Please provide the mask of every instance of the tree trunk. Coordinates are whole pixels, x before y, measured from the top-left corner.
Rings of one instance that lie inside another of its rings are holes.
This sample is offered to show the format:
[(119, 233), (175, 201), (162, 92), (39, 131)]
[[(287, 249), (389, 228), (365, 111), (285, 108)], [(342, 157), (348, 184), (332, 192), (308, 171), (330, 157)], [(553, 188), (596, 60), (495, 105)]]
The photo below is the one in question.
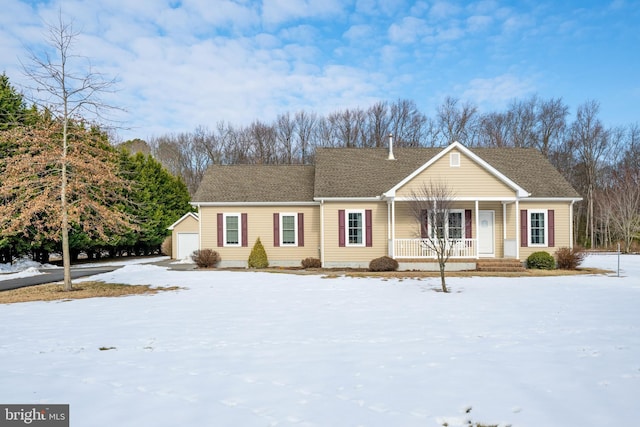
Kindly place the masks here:
[(445, 293), (448, 293), (448, 291), (445, 280), (445, 273), (446, 263), (442, 261), (439, 262), (440, 274), (442, 291)]
[(62, 230), (62, 251), (64, 275), (64, 291), (71, 291), (72, 289), (71, 273), (70, 269), (71, 265), (69, 242), (69, 235), (68, 230), (69, 226), (68, 221), (68, 210), (66, 197), (67, 185), (67, 158), (68, 141), (67, 136), (68, 128), (68, 122), (66, 108), (66, 103), (65, 106), (65, 113), (63, 127), (63, 150), (62, 157), (61, 188), (61, 204), (62, 222), (61, 226)]

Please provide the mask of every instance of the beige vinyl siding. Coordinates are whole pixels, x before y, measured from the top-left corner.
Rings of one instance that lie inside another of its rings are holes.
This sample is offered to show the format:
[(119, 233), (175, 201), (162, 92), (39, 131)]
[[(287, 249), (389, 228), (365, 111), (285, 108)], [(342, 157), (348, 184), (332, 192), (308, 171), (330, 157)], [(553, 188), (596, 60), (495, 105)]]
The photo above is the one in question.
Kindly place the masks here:
[[(506, 232), (506, 239), (518, 239), (520, 231), (517, 225), (519, 220), (519, 213), (516, 209), (516, 205), (515, 202), (513, 203), (506, 204)], [(502, 212), (502, 206), (501, 209)]]
[[(221, 207), (201, 207), (200, 214), (202, 225), (201, 248), (210, 248), (219, 252), (222, 259), (223, 265), (245, 265), (258, 236), (265, 248), (270, 265), (276, 266), (278, 265), (299, 266), (302, 259), (309, 257), (319, 258), (320, 233), (319, 206), (275, 206), (243, 207), (239, 206)], [(217, 247), (217, 213), (247, 214), (248, 232), (247, 241), (249, 247)], [(273, 213), (304, 213), (304, 246), (286, 246), (274, 247), (273, 218)]]
[(530, 254), (539, 251), (544, 251), (554, 255), (558, 248), (570, 246), (570, 223), (572, 220), (570, 216), (570, 203), (566, 202), (527, 202), (521, 201), (519, 204), (519, 210), (540, 209), (545, 210), (554, 209), (554, 235), (555, 245), (552, 247), (542, 247), (538, 246), (532, 247), (520, 247), (520, 260), (525, 261)]
[[(340, 265), (347, 266), (360, 266), (367, 267), (370, 261), (375, 258), (388, 255), (387, 202), (326, 202), (323, 206), (324, 212), (325, 235), (324, 262), (327, 267)], [(355, 247), (351, 246), (339, 247), (339, 228), (338, 213), (340, 209), (349, 210), (372, 210), (372, 247), (361, 246)]]
[(192, 216), (186, 216), (182, 221), (175, 225), (172, 231), (172, 258), (175, 258), (177, 255), (178, 241), (178, 237), (177, 237), (179, 233), (199, 233), (199, 225), (198, 221)]
[(396, 193), (396, 197), (401, 198), (406, 197), (410, 198), (415, 191), (418, 195), (424, 184), (444, 182), (450, 187), (455, 197), (494, 197), (498, 198), (515, 197), (515, 190), (509, 187), (481, 166), (457, 150), (452, 150), (451, 153), (460, 153), (460, 167), (450, 167), (450, 152), (441, 158), (399, 189)]

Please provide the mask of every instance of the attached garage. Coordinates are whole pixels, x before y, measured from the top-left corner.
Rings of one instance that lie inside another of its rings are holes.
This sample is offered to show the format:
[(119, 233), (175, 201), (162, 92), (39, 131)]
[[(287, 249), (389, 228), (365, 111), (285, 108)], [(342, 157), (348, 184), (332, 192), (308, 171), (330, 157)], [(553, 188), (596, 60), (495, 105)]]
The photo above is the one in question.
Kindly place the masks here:
[(184, 259), (189, 257), (195, 250), (199, 249), (200, 242), (199, 235), (199, 219), (197, 214), (190, 212), (185, 215), (169, 227), (172, 232), (172, 259)]

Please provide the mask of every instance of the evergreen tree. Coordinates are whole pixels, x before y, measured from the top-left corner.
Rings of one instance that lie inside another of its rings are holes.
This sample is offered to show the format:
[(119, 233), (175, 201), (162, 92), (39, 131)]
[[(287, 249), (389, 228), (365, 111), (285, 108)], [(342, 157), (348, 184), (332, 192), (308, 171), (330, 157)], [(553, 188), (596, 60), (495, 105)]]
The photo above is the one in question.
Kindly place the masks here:
[(128, 197), (131, 201), (130, 213), (134, 218), (139, 227), (136, 245), (137, 251), (145, 254), (158, 249), (168, 234), (168, 227), (186, 212), (194, 210), (189, 203), (190, 197), (186, 186), (182, 180), (172, 175), (156, 160), (150, 155), (139, 153), (131, 156), (123, 150), (122, 164), (129, 177), (134, 183)]

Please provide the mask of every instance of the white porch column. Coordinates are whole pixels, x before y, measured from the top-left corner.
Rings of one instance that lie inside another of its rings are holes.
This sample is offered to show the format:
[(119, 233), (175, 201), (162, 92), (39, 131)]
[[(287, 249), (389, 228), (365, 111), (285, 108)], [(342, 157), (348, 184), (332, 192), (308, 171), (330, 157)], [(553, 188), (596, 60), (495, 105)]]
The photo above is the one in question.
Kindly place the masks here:
[[(507, 232), (506, 228), (507, 224), (506, 213), (506, 202), (502, 202), (503, 214), (503, 242), (506, 241), (507, 237)], [(504, 248), (503, 250), (503, 257), (504, 255)]]
[(515, 205), (515, 209), (516, 239), (516, 259), (520, 260), (520, 248), (521, 244), (520, 239), (520, 218), (519, 201), (516, 197)]
[(574, 242), (573, 221), (573, 217), (574, 205), (575, 201), (572, 200), (570, 206), (569, 225), (569, 229), (570, 239), (569, 246), (572, 250), (574, 246)]
[(325, 265), (325, 259), (324, 250), (325, 242), (324, 244), (325, 239), (324, 220), (324, 200), (321, 200), (320, 203), (320, 254), (321, 264), (324, 269)]
[(395, 253), (395, 198), (391, 198), (388, 202), (388, 237), (389, 241), (388, 246), (388, 256), (394, 259)]
[(476, 242), (475, 246), (476, 258), (479, 258), (479, 226), (480, 228), (479, 219), (479, 201), (475, 199), (475, 218)]

